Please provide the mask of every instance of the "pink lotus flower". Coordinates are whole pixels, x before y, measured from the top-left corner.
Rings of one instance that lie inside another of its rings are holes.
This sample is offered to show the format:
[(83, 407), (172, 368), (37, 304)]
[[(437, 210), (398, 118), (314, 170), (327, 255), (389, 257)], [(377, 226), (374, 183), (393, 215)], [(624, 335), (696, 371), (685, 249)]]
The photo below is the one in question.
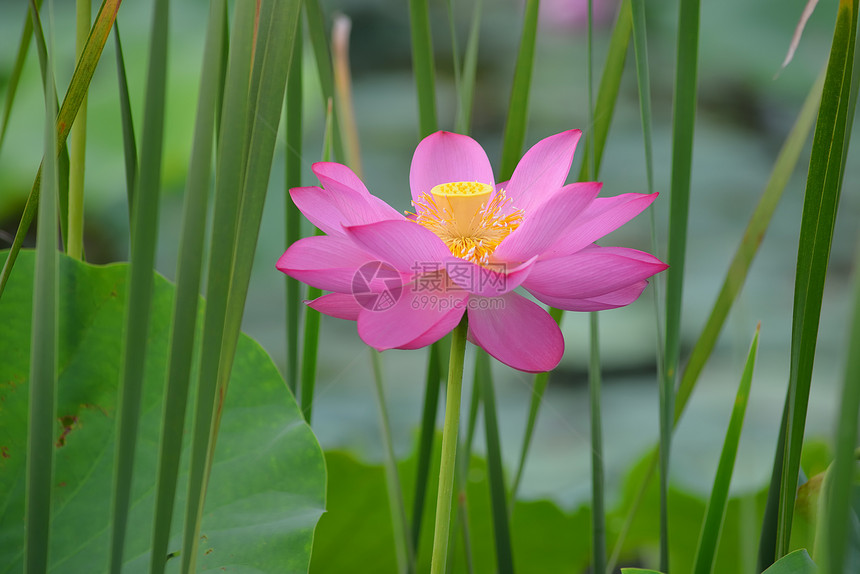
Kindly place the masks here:
[(514, 291), (519, 286), (547, 305), (574, 311), (593, 311), (621, 307), (636, 300), (647, 285), (646, 279), (668, 267), (654, 256), (633, 249), (596, 246), (595, 241), (630, 220), (650, 205), (657, 195), (628, 194), (598, 199), (601, 183), (589, 182), (564, 185), (581, 131), (571, 130), (543, 139), (525, 154), (508, 182), (496, 184), (488, 158), (478, 143), (466, 136), (445, 132), (432, 133), (417, 146), (411, 166), (410, 184), (415, 212), (403, 215), (372, 194), (348, 167), (335, 163), (317, 163), (312, 167), (322, 186), (291, 189), (292, 199), (305, 216), (327, 235), (303, 238), (291, 246), (277, 262), (277, 268), (292, 277), (331, 293), (308, 302), (311, 307), (330, 316), (356, 321), (361, 340), (378, 350), (421, 348), (444, 337), (468, 314), (469, 339), (503, 363), (522, 371), (539, 372), (553, 369), (563, 356), (564, 342), (558, 325), (540, 305)]

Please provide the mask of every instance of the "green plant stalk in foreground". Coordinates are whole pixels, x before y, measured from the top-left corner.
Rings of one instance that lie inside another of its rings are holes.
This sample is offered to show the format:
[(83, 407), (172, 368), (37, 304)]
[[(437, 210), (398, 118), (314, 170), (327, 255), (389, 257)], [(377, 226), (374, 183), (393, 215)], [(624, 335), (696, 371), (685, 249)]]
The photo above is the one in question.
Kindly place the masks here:
[[(301, 186), (303, 120), (302, 119), (303, 104), (302, 85), (302, 27), (298, 26), (294, 40), (293, 55), (287, 80), (285, 103), (285, 128), (286, 134), (285, 157), (285, 217), (286, 249), (301, 237), (301, 216), (299, 210), (292, 200), (289, 192), (291, 188)], [(294, 395), (298, 394), (297, 384), (299, 369), (299, 340), (301, 305), (301, 283), (297, 280), (286, 276), (285, 280), (286, 302), (286, 329), (287, 355), (286, 377), (287, 383)]]
[(118, 23), (114, 22), (114, 27), (117, 73), (120, 109), (123, 137), (123, 148), (125, 163), (126, 187), (129, 221), (129, 230), (131, 225), (134, 190), (134, 183), (137, 178), (138, 164), (137, 151), (128, 85), (120, 32)]
[(176, 278), (176, 296), (173, 311), (167, 379), (165, 383), (163, 415), (159, 451), (155, 514), (152, 529), (152, 559), (150, 563), (150, 574), (164, 573), (168, 548), (179, 474), (185, 416), (192, 372), (205, 239), (206, 216), (211, 175), (211, 162), (219, 76), (226, 0), (217, 0), (211, 4), (205, 43), (204, 57), (194, 130), (194, 138), (187, 176)]
[[(218, 359), (217, 388), (204, 475), (206, 482), (211, 472), (220, 425), (237, 348), (263, 212), (280, 121), (295, 31), (299, 20), (300, 6), (298, 2), (278, 0), (266, 0), (259, 5), (259, 26), (256, 30), (256, 42), (253, 54), (253, 68), (248, 98), (251, 108), (245, 125), (248, 137), (237, 226), (235, 252), (230, 274), (231, 278)], [(205, 498), (205, 481), (201, 505)]]
[(252, 39), (256, 8), (249, 3), (240, 3), (235, 6), (230, 45), (215, 172), (215, 187), (212, 237), (210, 247), (200, 362), (194, 418), (182, 554), (182, 572), (193, 572), (206, 486), (206, 462), (217, 390), (217, 379), (236, 241), (236, 234), (248, 135), (248, 98), (251, 69)]
[(860, 249), (855, 258), (854, 276), (854, 308), (847, 349), (854, 349), (849, 354), (845, 369), (840, 403), (840, 415), (837, 422), (834, 458), (832, 466), (828, 471), (829, 488), (823, 494), (826, 510), (826, 517), (818, 524), (824, 533), (824, 548), (815, 548), (821, 553), (825, 572), (843, 572), (845, 564), (852, 519), (851, 493), (856, 474), (856, 464), (857, 454), (855, 450), (857, 438), (858, 414), (860, 407), (860, 387), (857, 383), (860, 378), (860, 355), (857, 351), (860, 347)]
[(718, 545), (725, 518), (725, 514), (728, 503), (729, 489), (733, 472), (751, 386), (758, 344), (760, 323), (756, 328), (734, 404), (718, 466), (717, 472), (702, 528), (693, 573), (698, 574), (712, 574)]
[(680, 0), (677, 52), (677, 60), (673, 109), (672, 162), (667, 262), (670, 266), (666, 273), (666, 323), (664, 353), (664, 368), (659, 392), (660, 418), (660, 490), (661, 494), (660, 517), (660, 566), (663, 571), (669, 572), (668, 478), (670, 465), (671, 436), (674, 424), (674, 391), (680, 357), (680, 332), (692, 166), (693, 138), (696, 114), (698, 49), (700, 13), (700, 0)]
[(448, 542), (454, 478), (454, 469), (456, 462), (456, 454), (465, 349), (468, 330), (468, 316), (465, 312), (460, 323), (453, 331), (448, 376), (445, 418), (444, 424), (439, 484), (436, 505), (435, 529), (431, 565), (431, 574), (443, 574), (446, 570)]
[(848, 121), (850, 107), (848, 102), (857, 95), (851, 93), (853, 64), (857, 24), (858, 0), (840, 0), (830, 57), (811, 152), (798, 249), (792, 328), (790, 372), (786, 403), (786, 425), (783, 467), (773, 472), (781, 472), (780, 494), (775, 557), (780, 558), (788, 554), (803, 438), (812, 379), (812, 373), (824, 288), (844, 169), (844, 147), (852, 129)]
[[(311, 424), (313, 404), (314, 400), (318, 356), (319, 338), (321, 314), (317, 311), (308, 306), (304, 306), (304, 329), (302, 345), (302, 356), (300, 368), (300, 404), (303, 415), (306, 421)], [(330, 161), (333, 144), (334, 116), (332, 101), (329, 99), (327, 107), (324, 139), (322, 157), (323, 162)], [(308, 285), (307, 292), (307, 300), (314, 300), (322, 295), (322, 290)], [(324, 235), (320, 229), (315, 229), (315, 236)], [(294, 43), (294, 49), (298, 48), (300, 44)], [(296, 28), (298, 36), (300, 26)], [(292, 75), (292, 67), (289, 75)], [(293, 281), (290, 277), (287, 281)], [(287, 131), (291, 130), (288, 125)]]
[(109, 565), (110, 572), (117, 574), (121, 571), (131, 503), (131, 491), (140, 414), (140, 409), (149, 326), (158, 224), (166, 91), (169, 0), (157, 0), (154, 6), (147, 80), (141, 151), (141, 164), (135, 196), (133, 235), (128, 279), (129, 285), (129, 297), (126, 313), (121, 378), (118, 402), (116, 456), (113, 485), (111, 543)]
[(46, 59), (44, 154), (46, 158), (41, 186), (43, 200), (38, 209), (37, 247), (34, 279), (30, 366), (30, 386), (27, 443), (24, 569), (28, 574), (42, 574), (48, 570), (52, 496), (54, 477), (54, 428), (56, 420), (59, 274), (57, 248), (57, 177), (55, 157), (52, 152), (55, 148), (56, 101), (54, 97), (53, 64), (52, 51), (47, 51)]

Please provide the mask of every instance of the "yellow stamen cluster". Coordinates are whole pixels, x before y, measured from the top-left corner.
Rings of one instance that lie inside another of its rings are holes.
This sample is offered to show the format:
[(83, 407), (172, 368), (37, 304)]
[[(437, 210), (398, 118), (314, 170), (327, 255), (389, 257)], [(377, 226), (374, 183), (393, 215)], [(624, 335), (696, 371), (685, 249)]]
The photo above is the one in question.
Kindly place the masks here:
[(416, 207), (415, 221), (430, 230), (443, 240), (455, 256), (482, 265), (490, 264), (492, 253), (505, 237), (518, 227), (522, 220), (523, 210), (508, 208), (509, 200), (502, 189), (495, 193), (491, 185), (477, 182), (453, 182), (435, 186), (429, 194), (424, 194), (412, 204)]

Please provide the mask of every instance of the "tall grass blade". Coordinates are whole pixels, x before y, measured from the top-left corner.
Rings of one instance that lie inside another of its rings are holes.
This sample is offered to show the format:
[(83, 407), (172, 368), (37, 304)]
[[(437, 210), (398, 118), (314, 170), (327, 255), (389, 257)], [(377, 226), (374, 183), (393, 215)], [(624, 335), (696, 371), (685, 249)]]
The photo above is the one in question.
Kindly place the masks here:
[(514, 75), (504, 134), (501, 164), (499, 179), (504, 182), (510, 178), (519, 159), (525, 141), (528, 113), (528, 105), (534, 59), (537, 31), (539, 4), (539, 0), (526, 0), (520, 43)]
[(411, 30), (413, 70), (416, 84), (419, 112), (419, 128), (421, 137), (425, 137), (436, 131), (437, 127), (435, 92), (435, 75), (433, 57), (432, 38), (429, 17), (428, 0), (409, 0), (410, 26)]
[[(535, 375), (532, 390), (528, 416), (517, 467), (511, 487), (510, 502), (511, 508), (516, 498), (522, 479), (539, 411), (542, 404), (542, 399), (549, 381), (549, 371)], [(563, 313), (561, 310), (554, 308), (550, 310), (550, 315), (560, 324)]]
[(640, 106), (640, 111), (643, 133), (647, 189), (649, 193), (653, 193), (653, 158), (652, 117), (651, 94), (645, 11), (645, 0), (630, 0), (632, 33), (637, 77), (637, 83)]
[[(238, 341), (269, 179), (285, 92), (286, 83), (301, 5), (297, 0), (265, 0), (259, 7), (259, 26), (253, 57), (253, 70), (248, 92), (250, 100), (246, 120), (236, 122), (247, 131), (246, 164), (239, 176), (243, 178), (236, 238), (235, 253), (229, 274), (230, 280), (217, 368), (215, 401), (205, 464), (203, 489), (197, 501), (198, 520), (205, 500), (205, 487), (212, 465), (220, 421)], [(196, 547), (191, 559), (196, 559)]]
[[(58, 113), (57, 122), (56, 152), (60, 157), (60, 173), (62, 177), (66, 141), (72, 124), (88, 87), (108, 35), (113, 25), (121, 0), (104, 0), (95, 20), (89, 39), (71, 79), (68, 90)], [(40, 166), (25, 206), (24, 212), (0, 275), (0, 296), (1, 296), (30, 226), (38, 208), (39, 195), (42, 166)], [(30, 13), (36, 23), (38, 18), (38, 11), (34, 7)], [(61, 183), (60, 196), (61, 217), (63, 208), (62, 201), (63, 192)], [(41, 26), (34, 24), (34, 33)]]
[(850, 127), (847, 123), (850, 99), (856, 96), (851, 90), (857, 23), (858, 1), (842, 0), (839, 5), (833, 42), (813, 142), (802, 217), (798, 252), (792, 332), (791, 361), (787, 402), (785, 454), (781, 474), (779, 516), (777, 526), (777, 545), (775, 557), (780, 558), (788, 553), (799, 468), (823, 292), (844, 168), (844, 148)]
[(825, 529), (824, 548), (820, 551), (823, 558), (822, 571), (835, 573), (844, 572), (848, 543), (852, 532), (851, 523), (851, 492), (856, 473), (856, 458), (855, 449), (857, 441), (858, 417), (860, 410), (860, 385), (856, 384), (860, 379), (860, 353), (856, 352), (860, 347), (860, 250), (858, 250), (854, 270), (855, 279), (854, 308), (847, 348), (855, 351), (848, 354), (839, 404), (839, 416), (837, 420), (834, 460), (829, 471), (829, 485), (826, 502), (826, 522), (818, 527)]
[(432, 455), (435, 435), (435, 428), (441, 384), (441, 359), (440, 342), (430, 345), (425, 381), (425, 392), (423, 400), (421, 430), (420, 430), (411, 527), (413, 547), (417, 549), (419, 545), (421, 528), (423, 519), (430, 468), (430, 459)]
[(162, 574), (165, 569), (177, 485), (188, 394), (191, 377), (204, 249), (206, 216), (210, 182), (212, 148), (224, 23), (224, 0), (217, 0), (211, 4), (205, 46), (192, 150), (189, 164), (183, 213), (183, 219), (176, 275), (176, 294), (174, 305), (159, 454), (152, 539), (150, 574)]
[(671, 437), (674, 419), (674, 389), (680, 357), (680, 331), (688, 220), (694, 128), (695, 124), (697, 92), (697, 71), (700, 4), (699, 0), (681, 0), (679, 15), (676, 74), (673, 112), (672, 163), (668, 247), (668, 263), (670, 267), (667, 272), (665, 353), (664, 370), (659, 392), (660, 414), (660, 534), (660, 569), (669, 572), (669, 529), (667, 508)]
[(301, 4), (296, 0), (266, 0), (261, 4), (259, 29), (257, 38), (250, 94), (252, 98), (249, 113), (249, 147), (240, 207), (235, 257), (231, 274), (232, 280), (230, 288), (218, 372), (218, 390), (207, 464), (207, 476), (211, 468), (220, 421), (238, 341), (241, 331), (241, 326), (267, 191), (277, 138), (277, 127), (280, 121), (294, 38), (299, 18)]
[[(317, 368), (321, 313), (306, 306), (304, 312), (304, 325), (300, 379), (301, 383), (300, 402), (302, 412), (306, 421), (311, 425), (314, 399)], [(316, 299), (322, 295), (322, 290), (308, 286), (307, 293), (308, 300)], [(320, 230), (316, 230), (317, 235), (323, 234)]]
[(51, 504), (53, 485), (54, 430), (56, 415), (57, 375), (58, 297), (59, 290), (57, 242), (57, 176), (54, 152), (56, 145), (55, 123), (57, 111), (53, 75), (53, 49), (46, 53), (44, 149), (45, 158), (44, 175), (41, 184), (42, 199), (38, 211), (36, 262), (34, 281), (30, 366), (30, 383), (27, 448), (24, 572), (40, 574), (48, 571)]
[[(69, 155), (67, 147), (58, 145), (56, 170), (58, 175), (58, 204), (61, 234), (63, 245), (67, 240), (68, 206), (69, 176)], [(32, 30), (37, 49), (43, 87), (47, 90), (48, 84), (48, 49), (38, 8), (39, 4), (35, 0), (30, 0), (30, 12), (33, 25)], [(18, 249), (37, 211), (42, 166), (41, 164), (27, 201), (18, 232), (13, 241), (12, 251), (15, 251), (17, 243)], [(54, 107), (58, 107), (55, 79), (52, 84)], [(6, 277), (0, 278), (0, 293)]]
[[(69, 190), (68, 229), (68, 240), (66, 244), (66, 253), (79, 261), (83, 258), (83, 232), (84, 218), (83, 205), (84, 195), (87, 118), (87, 98), (85, 94), (71, 131), (70, 183)], [(91, 9), (91, 0), (76, 0), (76, 37), (75, 46), (77, 59), (81, 57), (90, 31)]]
[[(25, 15), (21, 37), (13, 66), (6, 83), (6, 96), (4, 101), (2, 115), (0, 121), (0, 150), (1, 152), (7, 131), (9, 120), (23, 69), (29, 49), (30, 43), (33, 33), (33, 22), (28, 9)], [(42, 0), (35, 0), (36, 11), (37, 13), (42, 3)]]
[[(629, 0), (623, 0), (610, 39), (610, 44), (597, 95), (594, 114), (593, 138), (585, 142), (593, 141), (594, 154), (587, 147), (586, 152), (589, 159), (584, 160), (579, 176), (581, 182), (589, 179), (588, 169), (593, 170), (594, 178), (599, 178), (602, 156), (615, 108), (632, 28), (629, 4)], [(511, 489), (511, 500), (515, 499), (518, 492), (543, 396), (549, 381), (549, 373), (538, 373), (534, 379), (528, 417), (518, 463)], [(563, 315), (563, 311), (553, 308), (548, 312), (560, 325)]]
[(475, 367), (475, 377), (480, 389), (480, 398), (483, 404), (487, 449), (488, 475), (492, 508), (493, 528), (498, 572), (505, 574), (514, 572), (513, 557), (503, 469), (498, 427), (497, 413), (493, 380), (489, 355), (482, 350), (477, 350)]
[(786, 429), (788, 412), (788, 405), (787, 400), (784, 405), (778, 437), (771, 478), (769, 483), (759, 543), (757, 569), (760, 573), (774, 563), (777, 543), (777, 530), (780, 500), (780, 492), (781, 472), (784, 462)]
[(471, 114), (473, 106), (477, 67), (477, 62), (482, 14), (483, 0), (475, 0), (470, 30), (465, 51), (458, 92), (458, 104), (455, 124), (457, 133), (469, 134), (471, 126)]
[(167, 0), (156, 0), (153, 12), (141, 148), (141, 170), (137, 183), (133, 213), (133, 235), (129, 271), (129, 288), (118, 404), (116, 455), (114, 471), (111, 523), (109, 571), (116, 574), (122, 570), (124, 546), (130, 509), (134, 459), (137, 437), (148, 334), (158, 223), (166, 83), (169, 4)]
[(215, 171), (216, 175), (213, 220), (213, 231), (210, 247), (200, 365), (193, 429), (181, 563), (181, 571), (186, 574), (195, 571), (196, 551), (207, 478), (207, 459), (218, 383), (218, 373), (236, 241), (240, 201), (247, 153), (249, 94), (254, 26), (256, 7), (250, 1), (235, 4), (229, 56), (222, 107), (220, 111), (221, 122)]
[(780, 151), (761, 197), (749, 221), (737, 250), (734, 255), (716, 300), (706, 323), (692, 350), (682, 374), (676, 397), (675, 410), (675, 424), (679, 421), (698, 380), (699, 375), (710, 357), (729, 312), (740, 291), (776, 208), (789, 181), (813, 126), (821, 93), (824, 78), (822, 74), (812, 87), (795, 122)]
[[(302, 153), (303, 145), (302, 139), (303, 129), (302, 114), (303, 110), (302, 91), (302, 61), (303, 49), (302, 26), (297, 26), (292, 53), (292, 58), (286, 87), (285, 120), (286, 141), (285, 152), (285, 215), (286, 249), (301, 237), (301, 216), (289, 193), (289, 189), (301, 186)], [(296, 396), (299, 367), (299, 338), (301, 307), (301, 285), (298, 280), (285, 276), (286, 304), (286, 326), (287, 356), (286, 379), (290, 389)]]
[[(675, 411), (675, 425), (679, 421), (698, 380), (699, 375), (710, 356), (726, 318), (746, 278), (749, 269), (769, 225), (771, 217), (794, 170), (814, 122), (824, 78), (823, 74), (810, 90), (799, 114), (777, 157), (773, 170), (755, 210), (748, 223), (740, 244), (731, 262), (719, 294), (703, 330), (695, 344), (683, 372), (676, 396)], [(639, 487), (635, 500), (641, 500), (658, 460), (654, 458), (647, 477)], [(610, 566), (614, 563), (625, 537), (620, 536), (616, 544)], [(638, 504), (634, 504), (628, 512), (627, 523), (638, 510)]]
[(390, 423), (384, 395), (384, 386), (381, 356), (377, 350), (370, 349), (376, 395), (379, 412), (382, 438), (385, 455), (386, 488), (389, 501), (398, 567), (398, 571), (410, 573), (415, 572), (415, 550), (413, 546), (409, 528), (409, 523), (406, 515), (402, 489), (397, 466), (396, 456), (394, 452)]
[[(647, 43), (646, 21), (644, 0), (631, 0), (632, 33), (633, 37), (641, 120), (643, 133), (643, 144), (645, 160), (647, 190), (649, 194), (654, 193), (653, 173), (652, 114), (650, 76)], [(652, 278), (651, 285), (655, 318), (657, 369), (658, 382), (664, 379), (663, 331), (661, 310), (662, 292), (661, 284), (662, 276)], [(651, 234), (651, 252), (659, 257), (660, 247), (658, 240), (655, 208), (653, 204), (649, 210)]]
[[(304, 6), (310, 40), (314, 52), (324, 105), (335, 99), (334, 75), (331, 53), (329, 47), (329, 36), (326, 32), (325, 20), (319, 0), (304, 0)], [(333, 130), (334, 138), (333, 142), (334, 156), (337, 161), (344, 161), (345, 157), (340, 132), (339, 120), (336, 110), (333, 119)]]
[(589, 381), (591, 453), (592, 495), (592, 572), (601, 573), (606, 570), (606, 528), (602, 428), (601, 403), (601, 376), (598, 316), (596, 312), (590, 314), (590, 348)]
[[(603, 572), (606, 567), (606, 536), (604, 482), (601, 403), (601, 376), (599, 330), (599, 322), (597, 313), (591, 312), (590, 317), (589, 406), (590, 420), (592, 496), (591, 516), (592, 536), (592, 562), (591, 567), (594, 572)], [(587, 58), (586, 62), (587, 114), (588, 126), (593, 125), (593, 0), (588, 0), (587, 11)], [(594, 153), (587, 153), (582, 166), (587, 170), (586, 180), (595, 178), (596, 158)], [(588, 151), (594, 150), (594, 129), (588, 129), (587, 135)]]
[(125, 163), (127, 198), (130, 224), (132, 212), (134, 187), (137, 176), (138, 165), (137, 150), (128, 84), (118, 21), (114, 23), (114, 33), (116, 52), (117, 75), (119, 90), (119, 99), (123, 136), (123, 147)]
[(728, 495), (749, 396), (757, 351), (760, 328), (760, 323), (756, 329), (739, 386), (720, 458), (714, 483), (703, 524), (695, 561), (694, 574), (710, 574), (713, 570), (718, 545), (724, 521), (728, 500)]
[(457, 95), (455, 111), (455, 126), (464, 113), (463, 106), (462, 74), (459, 48), (457, 38), (457, 31), (453, 0), (446, 0), (448, 16), (449, 31), (451, 42), (452, 65), (454, 80), (454, 90)]
[[(301, 369), (300, 378), (301, 382), (300, 395), (302, 413), (306, 421), (311, 425), (312, 409), (314, 400), (318, 352), (321, 313), (307, 306), (304, 309), (304, 322)], [(328, 101), (322, 158), (324, 162), (330, 161), (331, 151), (333, 143), (333, 121), (334, 117), (332, 101)], [(314, 300), (322, 295), (322, 290), (308, 285), (307, 294), (308, 300)], [(315, 229), (315, 235), (321, 235), (324, 233), (319, 229)]]
[(224, 4), (224, 14), (222, 19), (224, 23), (222, 32), (223, 38), (220, 63), (219, 79), (216, 104), (215, 129), (215, 135), (216, 151), (221, 138), (221, 126), (224, 107), (224, 100), (227, 72), (229, 62), (230, 46), (230, 33), (229, 10), (228, 4)]
[(586, 138), (586, 155), (590, 161), (583, 161), (579, 176), (579, 181), (589, 181), (588, 169), (593, 171), (593, 178), (599, 177), (602, 156), (616, 105), (632, 30), (632, 19), (630, 5), (630, 0), (623, 0), (614, 25), (593, 111), (593, 124), (591, 128), (592, 138)]

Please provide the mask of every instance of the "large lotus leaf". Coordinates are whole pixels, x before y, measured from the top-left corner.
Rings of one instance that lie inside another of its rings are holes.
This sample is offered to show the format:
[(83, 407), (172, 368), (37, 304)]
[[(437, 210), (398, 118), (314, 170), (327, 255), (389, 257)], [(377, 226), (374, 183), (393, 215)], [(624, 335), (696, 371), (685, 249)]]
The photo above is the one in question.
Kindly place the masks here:
[[(327, 511), (320, 521), (314, 543), (310, 572), (314, 574), (337, 572), (396, 572), (397, 562), (383, 466), (362, 464), (349, 453), (328, 450), (326, 457), (329, 478)], [(468, 491), (472, 555), (477, 572), (490, 572), (495, 570), (490, 503), (484, 461), (475, 458), (472, 463)], [(435, 497), (438, 481), (439, 446), (442, 439), (436, 438), (437, 451), (431, 470), (416, 571), (429, 572), (433, 540)], [(413, 455), (399, 464), (400, 477), (405, 490), (407, 508), (411, 510), (417, 458)], [(457, 536), (449, 549), (455, 572), (465, 572), (462, 538)], [(361, 568), (356, 570), (355, 564), (360, 564)]]
[[(325, 453), (329, 475), (327, 512), (320, 521), (314, 544), (310, 573), (355, 572), (355, 564), (362, 564), (361, 572), (395, 572), (397, 567), (393, 535), (383, 466), (360, 463), (349, 453), (330, 451)], [(581, 571), (588, 562), (590, 554), (590, 514), (587, 508), (568, 515), (548, 501), (528, 502), (518, 501), (513, 510), (512, 539), (516, 571), (525, 574), (533, 573)], [(494, 572), (496, 568), (490, 498), (485, 460), (473, 456), (468, 477), (467, 486), (471, 555), (475, 572)], [(435, 496), (438, 483), (438, 465), (441, 437), (437, 437), (435, 454), (431, 470), (416, 571), (429, 572), (433, 539)], [(407, 508), (411, 510), (416, 468), (415, 453), (399, 463), (400, 476), (405, 492)], [(462, 536), (459, 531), (449, 550), (454, 573), (467, 573)], [(459, 529), (459, 521), (453, 520), (453, 528)]]
[[(320, 521), (315, 540), (311, 565), (311, 574), (349, 571), (352, 563), (364, 564), (367, 572), (390, 572), (397, 568), (383, 466), (360, 463), (350, 453), (325, 452), (329, 471), (328, 511)], [(547, 500), (528, 501), (517, 500), (512, 511), (511, 534), (515, 570), (520, 573), (569, 572), (586, 572), (591, 559), (591, 514), (587, 506), (568, 511)], [(716, 559), (714, 572), (743, 572), (745, 564), (754, 564), (758, 530), (763, 514), (766, 492), (762, 490), (744, 497), (730, 499)], [(473, 456), (468, 475), (467, 494), (474, 572), (491, 572), (496, 570), (489, 492), (485, 460)], [(706, 500), (672, 487), (669, 501), (670, 519), (671, 563), (679, 572), (692, 571), (706, 504)], [(630, 526), (621, 553), (619, 566), (655, 566), (659, 549), (659, 494), (656, 481), (652, 479), (635, 519)], [(613, 549), (639, 487), (648, 470), (651, 454), (646, 452), (630, 469), (619, 499), (607, 516), (607, 546)], [(434, 500), (437, 484), (439, 448), (441, 440), (437, 437), (420, 545), (418, 552), (418, 572), (428, 570), (432, 544)], [(414, 453), (399, 464), (407, 508), (411, 509), (416, 462)], [(461, 537), (456, 537), (450, 550), (454, 573), (467, 573)], [(813, 469), (821, 466), (820, 454), (813, 443), (807, 462)], [(815, 530), (805, 531), (793, 539), (793, 548), (803, 547)], [(804, 523), (799, 512), (795, 517), (795, 524)], [(630, 568), (630, 572), (655, 572)]]
[(816, 574), (818, 569), (805, 549), (798, 549), (779, 560), (766, 570), (763, 574)]
[[(304, 422), (295, 401), (268, 355), (251, 338), (241, 337), (223, 415), (201, 532), (199, 571), (284, 573), (307, 571), (315, 526), (324, 509), (325, 470), (323, 455), (313, 433)], [(117, 407), (117, 396), (128, 265), (92, 266), (61, 257), (60, 266), (59, 370), (50, 559), (51, 572), (92, 574), (106, 570)], [(22, 572), (29, 349), (34, 253), (22, 251), (0, 304), (0, 574)], [(149, 338), (124, 573), (148, 571), (159, 434), (174, 286), (159, 275), (155, 277)], [(179, 551), (187, 472), (182, 470), (169, 550)], [(178, 571), (178, 560), (170, 560), (168, 571)]]

